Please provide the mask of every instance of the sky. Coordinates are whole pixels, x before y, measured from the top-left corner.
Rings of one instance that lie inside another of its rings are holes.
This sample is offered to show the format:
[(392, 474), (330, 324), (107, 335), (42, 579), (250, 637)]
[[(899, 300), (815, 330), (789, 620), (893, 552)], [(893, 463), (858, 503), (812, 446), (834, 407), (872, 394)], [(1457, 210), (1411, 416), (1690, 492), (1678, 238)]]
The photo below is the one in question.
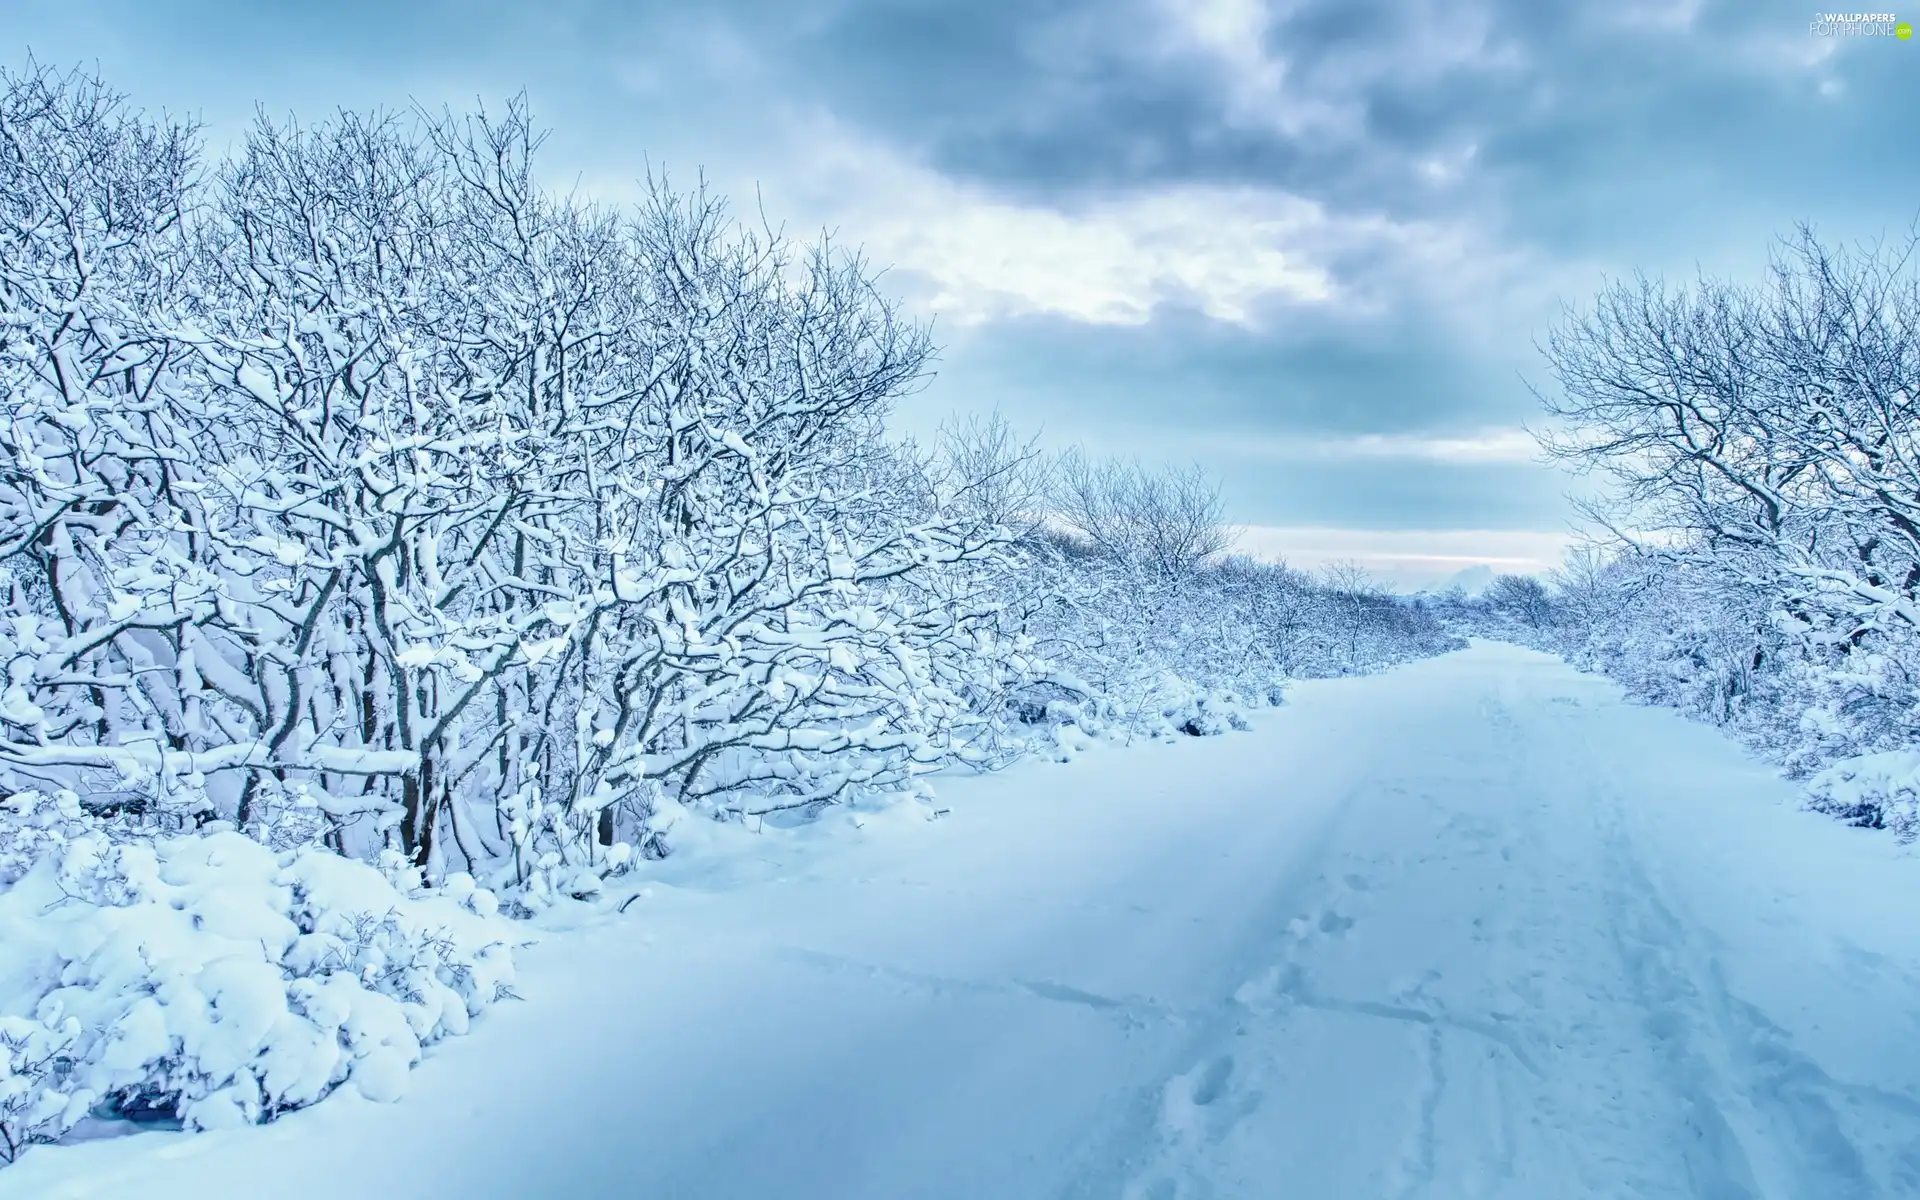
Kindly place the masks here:
[(1352, 560), (1399, 587), (1431, 583), (1475, 563), (1518, 572), (1551, 568), (1574, 529), (1568, 495), (1583, 485), (1542, 464), (1529, 434), (1550, 381), (1536, 345), (1612, 276), (1758, 276), (1777, 237), (1804, 220), (1834, 240), (1903, 234), (1920, 214), (1920, 39), (1817, 36), (1807, 6), (1699, 0), (708, 0), (702, 3), (188, 0), (0, 0), (0, 63), (94, 66), (138, 105), (199, 117), (216, 152), (238, 137), (257, 109), (313, 121), (341, 108), (496, 105), (523, 89), (549, 133), (544, 168), (552, 185), (619, 203), (650, 170), (711, 181), (743, 214), (864, 248), (892, 292), (933, 323), (942, 351), (935, 381), (901, 405), (899, 428), (925, 435), (956, 413), (999, 411), (1043, 442), (1212, 472), (1247, 550), (1310, 567)]

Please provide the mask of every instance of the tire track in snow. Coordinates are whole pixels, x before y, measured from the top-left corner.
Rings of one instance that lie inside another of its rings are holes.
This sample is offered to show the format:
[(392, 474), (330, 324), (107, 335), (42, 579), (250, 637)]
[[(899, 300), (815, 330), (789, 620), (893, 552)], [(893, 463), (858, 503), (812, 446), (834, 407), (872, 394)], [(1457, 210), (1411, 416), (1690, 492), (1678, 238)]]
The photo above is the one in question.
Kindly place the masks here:
[(780, 953), (787, 958), (829, 972), (860, 975), (934, 995), (1021, 997), (1078, 1007), (1117, 1019), (1130, 1028), (1139, 1028), (1151, 1022), (1181, 1022), (1193, 1020), (1192, 1015), (1147, 996), (1112, 997), (1051, 981), (1015, 978), (993, 979), (971, 979), (920, 972), (802, 947), (784, 947)]
[(1476, 940), (1487, 947), (1482, 979), (1492, 1012), (1484, 1030), (1498, 1030), (1527, 1074), (1491, 1070), (1480, 1077), (1493, 1102), (1472, 1112), (1470, 1098), (1456, 1102), (1451, 1128), (1453, 1139), (1470, 1130), (1483, 1142), (1483, 1158), (1451, 1162), (1450, 1195), (1479, 1197), (1501, 1187), (1513, 1195), (1702, 1195), (1673, 1189), (1672, 1174), (1681, 1168), (1667, 1131), (1678, 1122), (1671, 1085), (1651, 1061), (1618, 972), (1609, 969), (1611, 934), (1599, 898), (1607, 872), (1585, 805), (1563, 785), (1577, 767), (1561, 748), (1542, 738), (1542, 720), (1583, 719), (1582, 704), (1569, 697), (1546, 694), (1518, 675), (1499, 677), (1477, 699), (1477, 711), (1491, 742), (1472, 748), (1483, 768), (1493, 759), (1508, 766), (1503, 778), (1480, 803), (1456, 793), (1447, 827), (1489, 857), (1484, 883), (1490, 906), (1474, 920)]
[(1321, 994), (1311, 984), (1299, 963), (1289, 962), (1271, 969), (1266, 975), (1244, 986), (1236, 995), (1237, 1001), (1255, 1016), (1277, 1017), (1291, 1006), (1322, 1012), (1349, 1015), (1427, 1027), (1435, 1033), (1449, 1029), (1477, 1036), (1507, 1054), (1531, 1075), (1539, 1078), (1542, 1069), (1513, 1033), (1494, 1022), (1456, 1015), (1438, 1001), (1423, 995), (1421, 1005), (1402, 1002), (1345, 999)]
[(1710, 1200), (1752, 1200), (1762, 1194), (1742, 1140), (1728, 1118), (1721, 1096), (1727, 1091), (1701, 1042), (1711, 1031), (1704, 1027), (1697, 989), (1675, 952), (1679, 925), (1650, 892), (1618, 834), (1605, 833), (1616, 879), (1607, 899), (1617, 954), (1643, 1014), (1643, 1025), (1673, 1094), (1685, 1101), (1692, 1137), (1678, 1140), (1694, 1194)]
[[(1512, 1063), (1537, 1091), (1543, 1070), (1519, 1033), (1494, 1020), (1462, 1015), (1424, 988), (1442, 976), (1433, 970), (1410, 987), (1388, 987), (1381, 998), (1330, 993), (1312, 981), (1310, 959), (1341, 943), (1350, 931), (1366, 932), (1371, 885), (1355, 859), (1329, 856), (1330, 837), (1305, 864), (1324, 868), (1318, 877), (1293, 890), (1301, 901), (1266, 948), (1268, 964), (1237, 987), (1218, 1015), (1200, 1025), (1170, 1076), (1155, 1086), (1162, 1104), (1159, 1124), (1129, 1123), (1126, 1136), (1135, 1146), (1119, 1193), (1135, 1200), (1171, 1200), (1212, 1195), (1251, 1196), (1269, 1194), (1232, 1174), (1235, 1157), (1219, 1144), (1240, 1121), (1204, 1126), (1166, 1118), (1184, 1111), (1180, 1098), (1210, 1062), (1239, 1062), (1235, 1077), (1244, 1087), (1316, 1035), (1298, 1019), (1307, 1012), (1405, 1030), (1412, 1073), (1404, 1099), (1407, 1125), (1396, 1153), (1388, 1141), (1368, 1189), (1380, 1196), (1487, 1195), (1442, 1177), (1442, 1111), (1472, 1111), (1473, 1104), (1453, 1099), (1447, 1057), (1480, 1045), (1473, 1076), (1506, 1095)], [(1522, 732), (1504, 705), (1483, 694), (1468, 756), (1451, 765), (1466, 768), (1468, 779), (1448, 790), (1446, 803), (1429, 794), (1424, 808), (1403, 811), (1417, 793), (1402, 785), (1371, 777), (1341, 807), (1348, 828), (1362, 820), (1379, 829), (1407, 820), (1430, 821), (1437, 842), (1423, 844), (1415, 833), (1380, 840), (1370, 831), (1338, 843), (1347, 850), (1374, 851), (1365, 872), (1386, 871), (1396, 882), (1393, 917), (1418, 924), (1422, 881), (1450, 891), (1449, 900), (1476, 893), (1447, 880), (1461, 863), (1497, 858), (1492, 877), (1517, 869), (1500, 825), (1458, 805), (1462, 796), (1520, 793), (1517, 746)], [(1474, 1160), (1471, 1147), (1452, 1147), (1450, 1155), (1468, 1154), (1462, 1173), (1510, 1187), (1515, 1177), (1516, 1137), (1502, 1105), (1489, 1130), (1478, 1131), (1486, 1162)], [(1401, 965), (1403, 971), (1437, 952), (1441, 963), (1457, 967), (1490, 956), (1489, 933), (1477, 917), (1466, 947), (1405, 945), (1389, 926), (1380, 949), (1410, 951), (1420, 957)], [(1067, 1197), (1116, 1195), (1106, 1179), (1067, 1189)], [(1380, 1110), (1366, 1119), (1391, 1122), (1395, 1093), (1382, 1091), (1371, 1099)], [(1505, 918), (1511, 899), (1495, 898), (1487, 915)], [(1346, 1175), (1369, 1174), (1364, 1162), (1346, 1167)], [(1287, 1099), (1294, 1107), (1313, 1098), (1296, 1093)], [(1296, 1111), (1275, 1112), (1281, 1120), (1297, 1120)], [(1484, 774), (1495, 765), (1497, 780)]]
[(1920, 1099), (1839, 1083), (1791, 1045), (1791, 1039), (1758, 1008), (1731, 993), (1717, 958), (1695, 944), (1685, 921), (1672, 910), (1634, 843), (1620, 783), (1583, 729), (1576, 737), (1592, 781), (1587, 791), (1610, 869), (1608, 903), (1618, 953), (1645, 1014), (1645, 1028), (1667, 1067), (1674, 1090), (1688, 1101), (1696, 1139), (1683, 1145), (1698, 1195), (1733, 1200), (1776, 1196), (1789, 1200), (1867, 1200), (1885, 1194), (1872, 1178), (1860, 1149), (1849, 1136), (1828, 1094), (1893, 1109), (1907, 1116), (1920, 1115)]
[(1754, 1179), (1751, 1160), (1725, 1113), (1747, 1107), (1766, 1125), (1765, 1133), (1751, 1139), (1779, 1156), (1790, 1177), (1786, 1195), (1821, 1200), (1866, 1200), (1882, 1194), (1824, 1092), (1829, 1081), (1757, 1008), (1729, 994), (1719, 965), (1690, 946), (1685, 924), (1665, 905), (1624, 829), (1616, 828), (1610, 836), (1624, 886), (1615, 896), (1624, 920), (1623, 953), (1649, 1010), (1649, 1032), (1669, 1049), (1686, 1094), (1697, 1102), (1703, 1123), (1703, 1142), (1730, 1168), (1728, 1196), (1768, 1195), (1770, 1190)]
[[(1393, 989), (1385, 999), (1355, 998), (1327, 993), (1310, 981), (1306, 957), (1337, 944), (1368, 918), (1349, 914), (1373, 891), (1367, 878), (1321, 857), (1326, 870), (1303, 890), (1314, 902), (1297, 908), (1269, 949), (1270, 964), (1238, 986), (1217, 1013), (1199, 1023), (1196, 1036), (1177, 1060), (1181, 1067), (1157, 1085), (1161, 1117), (1155, 1126), (1130, 1123), (1126, 1137), (1147, 1149), (1131, 1156), (1121, 1195), (1149, 1200), (1207, 1196), (1234, 1181), (1219, 1144), (1261, 1105), (1252, 1083), (1310, 1033), (1298, 1027), (1297, 1014), (1309, 1012), (1405, 1029), (1417, 1064), (1410, 1100), (1410, 1124), (1397, 1161), (1385, 1156), (1377, 1180), (1384, 1196), (1431, 1195), (1439, 1171), (1441, 1107), (1449, 1091), (1446, 1067), (1451, 1035), (1467, 1035), (1466, 1045), (1485, 1046), (1483, 1077), (1505, 1078), (1500, 1060), (1509, 1060), (1537, 1080), (1542, 1070), (1515, 1032), (1495, 1021), (1460, 1015), (1423, 988), (1441, 977), (1434, 970), (1410, 988)], [(1194, 1078), (1229, 1078), (1230, 1074), (1253, 1097), (1235, 1103), (1233, 1120), (1204, 1124), (1184, 1119)], [(1513, 1176), (1513, 1131), (1502, 1113), (1493, 1141), (1492, 1169), (1503, 1178)], [(1357, 790), (1342, 811), (1354, 812), (1407, 796), (1405, 789), (1372, 784)], [(1470, 828), (1450, 821), (1441, 829), (1477, 854), (1488, 850)], [(1103, 1181), (1085, 1181), (1063, 1193), (1068, 1196), (1113, 1195)], [(1207, 1075), (1222, 1064), (1241, 1064), (1235, 1071)], [(1228, 1190), (1223, 1195), (1257, 1195), (1258, 1191)], [(1373, 804), (1357, 803), (1363, 793)]]
[[(1246, 989), (1267, 974), (1275, 947), (1297, 944), (1302, 902), (1321, 885), (1314, 872), (1354, 812), (1356, 800), (1376, 786), (1370, 774), (1353, 784), (1277, 877), (1240, 955), (1245, 970), (1234, 990), (1208, 1007), (1184, 1014), (1192, 1032), (1165, 1060), (1163, 1067), (1136, 1091), (1118, 1122), (1091, 1140), (1083, 1155), (1084, 1168), (1059, 1194), (1059, 1200), (1188, 1200), (1212, 1195), (1212, 1186), (1192, 1169), (1195, 1157), (1217, 1141), (1261, 1102), (1258, 1093), (1247, 1094), (1234, 1109), (1236, 1121), (1196, 1130), (1177, 1121), (1181, 1097), (1210, 1063), (1236, 1063), (1235, 1045), (1246, 1036), (1250, 1011), (1241, 998)], [(1212, 1092), (1221, 1092), (1235, 1084), (1234, 1069), (1222, 1071)], [(1206, 1108), (1221, 1102), (1216, 1093)]]
[(1434, 1022), (1420, 1045), (1424, 1083), (1418, 1096), (1416, 1122), (1399, 1166), (1399, 1181), (1391, 1193), (1395, 1200), (1410, 1200), (1429, 1191), (1435, 1183), (1438, 1170), (1438, 1143), (1437, 1118), (1446, 1087), (1441, 1026)]

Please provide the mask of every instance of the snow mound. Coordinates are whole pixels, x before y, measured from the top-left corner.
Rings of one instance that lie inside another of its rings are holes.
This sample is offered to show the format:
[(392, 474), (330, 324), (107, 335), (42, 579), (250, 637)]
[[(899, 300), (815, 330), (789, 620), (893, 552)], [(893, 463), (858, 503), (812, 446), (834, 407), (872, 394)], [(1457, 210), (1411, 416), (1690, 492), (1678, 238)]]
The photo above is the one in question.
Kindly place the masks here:
[(1180, 736), (1209, 737), (1253, 728), (1248, 712), (1284, 703), (1284, 686), (1276, 679), (1253, 693), (1222, 687), (1207, 687), (1171, 670), (1143, 672), (1120, 687), (1036, 690), (1018, 713), (1018, 719), (1030, 729), (1028, 747), (1056, 761), (1068, 761), (1098, 742), (1128, 743), (1136, 739), (1166, 739)]
[(511, 990), (513, 933), (490, 894), (460, 875), (428, 893), (396, 857), (379, 868), (312, 847), (275, 852), (220, 823), (169, 837), (134, 840), (82, 812), (76, 796), (23, 793), (0, 803), (0, 1158), (10, 1159), (29, 1143), (55, 1140), (85, 1116), (175, 1120), (191, 1130), (255, 1123), (312, 1103), (349, 1080), (372, 1101), (396, 1099), (424, 1045), (467, 1030), (469, 1018)]
[(1806, 786), (1808, 808), (1839, 817), (1859, 827), (1892, 830), (1901, 841), (1911, 841), (1920, 831), (1920, 750), (1903, 750), (1864, 755), (1842, 760), (1812, 777)]

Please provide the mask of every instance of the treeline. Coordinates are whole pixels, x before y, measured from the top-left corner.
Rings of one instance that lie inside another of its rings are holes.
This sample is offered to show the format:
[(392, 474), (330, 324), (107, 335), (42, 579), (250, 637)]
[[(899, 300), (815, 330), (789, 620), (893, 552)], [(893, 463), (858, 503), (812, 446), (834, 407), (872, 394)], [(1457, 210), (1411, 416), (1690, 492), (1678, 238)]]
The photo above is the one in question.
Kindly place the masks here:
[(1909, 837), (1919, 829), (1920, 749), (1920, 282), (1912, 237), (1856, 249), (1828, 247), (1805, 228), (1781, 247), (1760, 285), (1704, 280), (1680, 288), (1643, 278), (1614, 285), (1556, 329), (1545, 348), (1558, 387), (1544, 398), (1558, 430), (1544, 442), (1555, 457), (1608, 482), (1607, 499), (1588, 507), (1596, 545), (1570, 558), (1549, 591), (1535, 581), (1506, 581), (1471, 608), (1481, 627), (1548, 646), (1620, 680), (1633, 695), (1686, 710), (1726, 727), (1808, 782), (1813, 803), (1859, 823), (1892, 828)]
[(1391, 597), (1233, 555), (1217, 492), (1201, 475), (1040, 453), (999, 419), (958, 424), (929, 446), (887, 436), (892, 406), (927, 382), (934, 346), (852, 252), (737, 223), (711, 193), (654, 180), (639, 205), (619, 210), (545, 192), (535, 180), (539, 136), (520, 102), (492, 114), (341, 115), (313, 126), (256, 122), (231, 158), (208, 159), (190, 127), (135, 112), (96, 79), (36, 69), (0, 76), (0, 985), (0, 1162), (94, 1114), (204, 1128), (267, 1120), (351, 1082), (373, 1100), (397, 1096), (422, 1049), (511, 991), (511, 914), (598, 893), (608, 875), (673, 850), (688, 822), (798, 819), (847, 799), (924, 791), (929, 773), (1075, 749), (1089, 738), (1207, 735), (1237, 726), (1291, 677), (1369, 669), (1449, 645), (1435, 621)]
[(736, 223), (716, 196), (655, 181), (637, 207), (617, 210), (546, 192), (535, 181), (539, 136), (519, 102), (493, 114), (338, 115), (312, 127), (258, 121), (231, 159), (207, 160), (191, 128), (132, 111), (96, 80), (36, 70), (0, 79), (0, 567), (8, 612), (0, 636), (0, 787), (13, 794), (67, 795), (119, 828), (175, 830), (219, 819), (274, 847), (317, 845), (369, 861), (395, 851), (430, 880), (466, 872), (527, 902), (585, 891), (636, 856), (669, 852), (673, 821), (818, 807), (863, 790), (897, 790), (953, 763), (995, 766), (1060, 720), (1128, 732), (1209, 731), (1292, 676), (1365, 669), (1446, 645), (1435, 623), (1392, 599), (1231, 556), (1217, 495), (1201, 476), (1040, 454), (996, 420), (964, 425), (927, 447), (886, 436), (890, 408), (929, 378), (929, 333), (882, 295), (859, 255)]

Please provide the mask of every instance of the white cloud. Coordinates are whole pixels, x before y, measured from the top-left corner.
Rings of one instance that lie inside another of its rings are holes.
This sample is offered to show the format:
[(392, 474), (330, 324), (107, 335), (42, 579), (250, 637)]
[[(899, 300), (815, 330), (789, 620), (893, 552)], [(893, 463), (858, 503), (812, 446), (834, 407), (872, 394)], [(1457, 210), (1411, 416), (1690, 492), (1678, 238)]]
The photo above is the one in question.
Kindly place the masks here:
[(1330, 459), (1411, 459), (1451, 463), (1515, 463), (1535, 461), (1540, 452), (1534, 437), (1523, 428), (1492, 428), (1468, 434), (1443, 436), (1414, 433), (1366, 434), (1340, 438), (1300, 438), (1253, 445), (1254, 452), (1275, 457)]
[(1317, 206), (1288, 196), (1192, 187), (1098, 201), (1071, 211), (1014, 205), (948, 186), (945, 196), (929, 195), (922, 211), (866, 224), (868, 251), (926, 278), (932, 286), (929, 306), (962, 324), (1033, 313), (1054, 314), (1093, 324), (1143, 325), (1165, 303), (1186, 303), (1222, 322), (1248, 325), (1263, 302), (1330, 303), (1337, 285), (1326, 268), (1311, 261), (1306, 248), (1329, 222)]
[(1102, 197), (1068, 205), (1028, 204), (994, 194), (833, 131), (813, 141), (802, 204), (856, 235), (874, 262), (914, 276), (923, 305), (962, 325), (1038, 313), (1094, 324), (1143, 325), (1165, 303), (1187, 304), (1222, 322), (1249, 324), (1266, 303), (1328, 304), (1336, 300), (1337, 285), (1315, 249), (1353, 235), (1316, 203), (1272, 190), (1187, 185)]
[[(1296, 305), (1370, 313), (1406, 298), (1401, 283), (1423, 280), (1441, 287), (1475, 287), (1512, 266), (1469, 227), (1339, 212), (1279, 188), (1188, 183), (1172, 184), (1043, 203), (1010, 196), (946, 175), (820, 116), (798, 124), (786, 143), (805, 150), (779, 174), (777, 208), (843, 231), (878, 265), (896, 271), (917, 303), (962, 327), (1029, 315), (1051, 315), (1091, 324), (1128, 326), (1148, 323), (1162, 306), (1185, 306), (1222, 322), (1255, 328), (1274, 310)], [(1394, 284), (1383, 287), (1376, 271), (1392, 274)]]
[[(1009, 193), (947, 174), (823, 112), (788, 112), (774, 116), (781, 153), (767, 152), (751, 163), (710, 163), (709, 178), (734, 197), (744, 219), (758, 220), (754, 197), (800, 241), (824, 227), (892, 273), (888, 288), (951, 329), (1037, 315), (1105, 326), (1145, 326), (1164, 308), (1186, 308), (1226, 324), (1263, 330), (1305, 307), (1365, 319), (1421, 302), (1467, 333), (1508, 330), (1507, 308), (1549, 286), (1551, 272), (1534, 254), (1501, 245), (1477, 218), (1407, 219), (1340, 210), (1276, 186), (1175, 182), (1044, 199)], [(638, 195), (638, 181), (601, 171), (552, 181), (611, 203), (629, 202)], [(1430, 162), (1427, 181), (1451, 186), (1475, 155), (1470, 145)]]
[(1493, 429), (1469, 436), (1435, 437), (1412, 434), (1368, 434), (1331, 444), (1330, 448), (1335, 454), (1354, 457), (1411, 458), (1445, 462), (1530, 462), (1540, 454), (1539, 445), (1525, 429)]
[(1439, 186), (1457, 183), (1464, 177), (1477, 158), (1479, 150), (1478, 143), (1468, 143), (1448, 152), (1435, 155), (1421, 161), (1419, 167), (1421, 174), (1432, 184)]

